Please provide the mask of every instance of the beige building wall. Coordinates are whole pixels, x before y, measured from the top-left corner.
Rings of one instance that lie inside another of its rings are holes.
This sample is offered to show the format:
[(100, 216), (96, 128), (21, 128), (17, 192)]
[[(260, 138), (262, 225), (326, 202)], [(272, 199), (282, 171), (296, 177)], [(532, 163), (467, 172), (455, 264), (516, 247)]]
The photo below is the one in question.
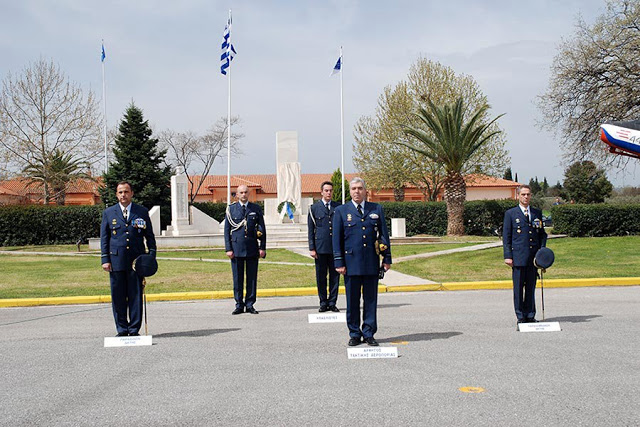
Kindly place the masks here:
[(475, 200), (490, 200), (507, 199), (511, 199), (515, 198), (515, 190), (511, 188), (489, 188), (467, 187), (466, 200), (470, 201)]

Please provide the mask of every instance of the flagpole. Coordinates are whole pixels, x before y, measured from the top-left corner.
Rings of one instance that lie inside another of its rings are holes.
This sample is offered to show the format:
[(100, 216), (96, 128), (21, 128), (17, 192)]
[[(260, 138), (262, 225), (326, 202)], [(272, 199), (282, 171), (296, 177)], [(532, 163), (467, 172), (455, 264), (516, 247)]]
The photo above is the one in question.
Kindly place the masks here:
[[(104, 141), (105, 163), (105, 172), (108, 172), (109, 163), (108, 158), (108, 153), (107, 130), (107, 126), (106, 103), (106, 95), (105, 76), (105, 72), (104, 57), (102, 57), (102, 80), (103, 102), (103, 110), (104, 124), (103, 131)], [(102, 55), (104, 55), (104, 40), (102, 40)]]
[(342, 180), (341, 184), (342, 192), (342, 204), (346, 203), (345, 202), (345, 191), (344, 184), (345, 180), (344, 163), (344, 120), (343, 97), (343, 68), (344, 63), (343, 56), (342, 45), (340, 48), (340, 62), (341, 60), (340, 69), (340, 99), (341, 121), (341, 164)]
[[(231, 135), (231, 62), (230, 57), (228, 57), (229, 65), (227, 69), (228, 87), (228, 109), (227, 132), (228, 136), (227, 155), (227, 204), (230, 205), (231, 203), (231, 194), (230, 167)], [(229, 56), (231, 53), (231, 9), (229, 9), (229, 31), (228, 46)]]

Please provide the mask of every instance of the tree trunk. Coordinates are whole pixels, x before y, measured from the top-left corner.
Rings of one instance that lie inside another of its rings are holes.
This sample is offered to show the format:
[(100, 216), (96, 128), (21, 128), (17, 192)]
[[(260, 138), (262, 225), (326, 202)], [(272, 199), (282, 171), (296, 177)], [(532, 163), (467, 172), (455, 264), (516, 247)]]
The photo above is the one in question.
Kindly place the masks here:
[(464, 234), (464, 203), (466, 199), (466, 185), (464, 179), (460, 173), (451, 173), (447, 175), (444, 185), (445, 188), (444, 195), (447, 207), (448, 222), (447, 229), (447, 235), (459, 236)]
[(404, 186), (399, 186), (401, 187), (395, 187), (393, 190), (394, 197), (394, 201), (399, 202), (400, 202), (404, 201), (405, 197), (405, 190)]

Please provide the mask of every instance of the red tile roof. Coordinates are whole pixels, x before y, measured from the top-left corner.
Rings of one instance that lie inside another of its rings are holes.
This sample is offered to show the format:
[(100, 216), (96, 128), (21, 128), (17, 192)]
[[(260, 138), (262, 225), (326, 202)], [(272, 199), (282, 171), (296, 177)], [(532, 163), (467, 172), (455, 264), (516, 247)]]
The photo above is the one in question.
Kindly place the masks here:
[[(23, 195), (23, 196), (36, 194), (38, 195), (43, 194), (44, 190), (41, 183), (24, 178), (9, 179), (11, 180), (0, 181), (0, 187), (12, 192), (16, 195)], [(103, 179), (99, 176), (95, 181), (88, 179), (79, 179), (72, 181), (67, 184), (66, 191), (67, 194), (81, 194), (90, 193), (98, 195), (98, 189)]]
[[(239, 175), (231, 176), (231, 187), (234, 188), (242, 184), (252, 187), (261, 189), (263, 193), (273, 194), (277, 194), (277, 182), (275, 174), (264, 174), (262, 175)], [(509, 187), (514, 188), (518, 186), (518, 183), (500, 178), (491, 177), (486, 175), (474, 174), (465, 177), (465, 181), (468, 187)], [(311, 193), (320, 192), (320, 186), (322, 182), (331, 180), (332, 173), (325, 174), (301, 174), (301, 193)], [(222, 188), (226, 188), (227, 184), (227, 175), (210, 175), (205, 178), (205, 181), (198, 191), (199, 195), (206, 195), (210, 194), (209, 187)], [(355, 173), (347, 173), (344, 178), (348, 181), (360, 175)], [(197, 182), (201, 176), (193, 176), (192, 179)], [(411, 184), (407, 184), (405, 188), (417, 188)]]

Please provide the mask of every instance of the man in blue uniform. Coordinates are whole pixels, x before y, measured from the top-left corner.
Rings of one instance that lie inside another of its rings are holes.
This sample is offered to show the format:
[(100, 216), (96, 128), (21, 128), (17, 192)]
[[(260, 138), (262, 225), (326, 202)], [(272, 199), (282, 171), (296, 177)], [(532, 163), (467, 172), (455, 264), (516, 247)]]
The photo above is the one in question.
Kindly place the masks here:
[(145, 207), (132, 203), (133, 192), (129, 182), (121, 182), (117, 184), (116, 195), (119, 203), (104, 209), (101, 226), (101, 260), (103, 270), (109, 272), (111, 289), (112, 307), (118, 336), (137, 336), (142, 323), (143, 306), (142, 293), (142, 280), (132, 268), (133, 261), (140, 255), (146, 253), (145, 242), (150, 254), (155, 256), (156, 248), (156, 243), (148, 211)]
[[(366, 184), (361, 178), (354, 178), (350, 183), (351, 202), (336, 208), (333, 221), (333, 241), (334, 261), (337, 272), (345, 276), (345, 290), (347, 302), (347, 322), (350, 338), (348, 345), (353, 346), (359, 345), (363, 339), (368, 345), (377, 346), (378, 344), (374, 337), (377, 330), (377, 320), (376, 316), (380, 260), (377, 247), (383, 250), (379, 253), (384, 256), (382, 266), (386, 272), (392, 265), (388, 231), (382, 207), (375, 203), (365, 202)], [(363, 299), (363, 321), (360, 327), (360, 302), (361, 294)]]
[[(257, 284), (258, 260), (266, 257), (266, 230), (262, 211), (258, 205), (248, 201), (249, 191), (247, 185), (239, 185), (236, 194), (238, 201), (227, 208), (224, 234), (226, 254), (231, 260), (231, 264), (234, 286), (234, 296), (236, 303), (236, 308), (231, 314), (235, 315), (243, 313), (246, 309), (246, 313), (259, 314), (254, 305), (256, 300)], [(246, 270), (246, 294), (243, 299), (245, 268)]]
[[(338, 295), (340, 274), (335, 270), (333, 257), (332, 240), (332, 220), (335, 210), (340, 204), (332, 200), (333, 185), (330, 181), (326, 181), (321, 184), (321, 199), (310, 207), (307, 221), (308, 225), (308, 239), (310, 255), (315, 259), (316, 279), (320, 305), (319, 312), (325, 312), (329, 310), (333, 312), (340, 312), (336, 305)], [(327, 296), (327, 273), (329, 277), (329, 293)]]
[(537, 278), (537, 271), (533, 263), (537, 251), (546, 245), (547, 235), (544, 229), (541, 211), (530, 206), (531, 190), (528, 185), (522, 185), (517, 190), (519, 205), (505, 212), (503, 228), (503, 243), (504, 263), (513, 268), (512, 272), (515, 314), (517, 318), (517, 323), (524, 323), (537, 322), (535, 318), (536, 311), (535, 304), (535, 290)]

